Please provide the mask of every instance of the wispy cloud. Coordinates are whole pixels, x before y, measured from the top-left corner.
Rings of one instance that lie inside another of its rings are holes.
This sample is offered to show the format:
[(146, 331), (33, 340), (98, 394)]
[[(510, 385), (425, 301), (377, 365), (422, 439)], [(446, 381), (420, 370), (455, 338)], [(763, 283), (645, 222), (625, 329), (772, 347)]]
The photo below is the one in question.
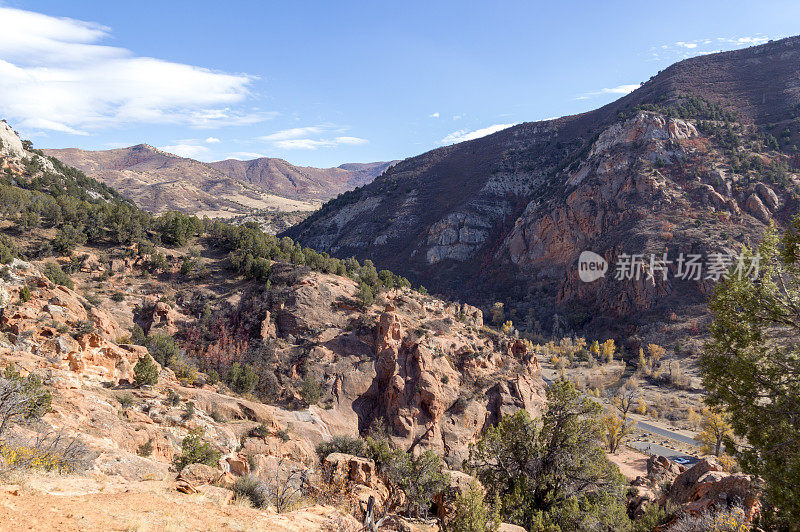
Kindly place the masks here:
[(639, 88), (640, 84), (625, 84), (610, 88), (603, 88), (597, 91), (585, 93), (575, 98), (575, 99), (580, 100), (588, 99), (593, 97), (612, 94), (613, 95), (625, 95)]
[(205, 139), (205, 141), (206, 143), (211, 144), (220, 143), (221, 141), (220, 139), (212, 136), (211, 136)]
[(0, 7), (3, 30), (0, 34), (0, 112), (23, 128), (81, 134), (102, 128), (131, 123), (162, 124), (179, 124), (197, 127), (213, 127), (256, 123), (271, 118), (275, 113), (245, 107), (255, 76), (220, 72), (197, 66), (138, 56), (124, 48), (100, 44), (111, 36), (111, 28), (91, 22), (57, 17), (6, 7)]
[(337, 137), (332, 139), (312, 139), (306, 138), (281, 140), (274, 143), (277, 148), (291, 150), (313, 150), (321, 148), (331, 148), (343, 145), (361, 145), (369, 143), (367, 139), (352, 137)]
[(301, 138), (320, 133), (324, 130), (324, 126), (310, 126), (308, 127), (299, 127), (282, 130), (265, 136), (259, 137), (259, 140), (270, 141), (282, 141), (284, 140)]
[(450, 133), (439, 142), (444, 145), (452, 144), (480, 138), (497, 132), (517, 124), (497, 124), (476, 130), (470, 131), (463, 129)]
[(170, 145), (159, 147), (160, 150), (183, 157), (196, 159), (209, 152), (209, 148), (201, 145), (185, 144), (177, 144), (173, 145)]
[(363, 138), (348, 136), (341, 136), (334, 139), (337, 144), (352, 145), (359, 145), (368, 144), (368, 140)]
[(725, 37), (705, 38), (674, 42), (651, 48), (650, 53), (652, 59), (672, 61), (749, 46), (765, 44), (770, 40), (780, 39), (785, 36), (766, 36), (762, 34), (757, 34), (752, 36), (734, 37)]
[(252, 152), (235, 152), (227, 155), (227, 158), (231, 159), (244, 160), (249, 160), (267, 157), (266, 155), (260, 153)]
[(440, 117), (440, 113), (439, 112), (435, 112), (427, 116), (430, 118), (438, 118)]
[(322, 148), (331, 148), (344, 145), (353, 146), (367, 144), (368, 140), (361, 137), (334, 135), (346, 131), (346, 128), (342, 128), (329, 124), (292, 128), (275, 132), (271, 134), (259, 137), (258, 140), (268, 142), (278, 149), (291, 150), (314, 150)]
[(764, 44), (770, 40), (770, 38), (765, 36), (757, 36), (751, 37), (747, 37), (729, 38), (718, 38), (717, 41), (719, 42), (730, 43), (741, 46), (748, 46)]

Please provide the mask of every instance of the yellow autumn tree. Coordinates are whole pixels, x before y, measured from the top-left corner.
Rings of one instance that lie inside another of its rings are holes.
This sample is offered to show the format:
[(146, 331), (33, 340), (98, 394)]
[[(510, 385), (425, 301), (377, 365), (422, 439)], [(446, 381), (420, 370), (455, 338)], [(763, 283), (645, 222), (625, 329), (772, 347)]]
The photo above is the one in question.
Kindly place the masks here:
[(647, 406), (645, 400), (641, 397), (640, 396), (637, 400), (637, 405), (635, 410), (638, 414), (643, 415), (645, 415), (647, 411)]
[(593, 341), (590, 347), (590, 352), (594, 357), (598, 357), (600, 353), (600, 347), (599, 343), (596, 339), (595, 341)]
[(733, 435), (733, 431), (728, 418), (728, 414), (719, 408), (707, 408), (702, 410), (701, 431), (697, 438), (702, 444), (701, 451), (707, 454), (712, 454), (718, 457), (722, 454), (725, 442), (731, 439)]
[(640, 396), (639, 383), (634, 379), (628, 379), (611, 400), (611, 402), (617, 412), (609, 414), (603, 417), (601, 421), (605, 442), (611, 453), (615, 453), (626, 437), (633, 431), (634, 423), (628, 419), (629, 412), (633, 409), (635, 401)]
[(614, 354), (616, 350), (615, 343), (613, 339), (607, 339), (602, 345), (602, 360), (607, 363), (613, 362)]
[(604, 415), (601, 421), (603, 430), (603, 434), (605, 442), (608, 447), (610, 453), (616, 453), (620, 445), (624, 440), (633, 430), (633, 423), (627, 420), (625, 416), (621, 416), (615, 413)]
[(638, 361), (638, 371), (642, 376), (652, 377), (659, 365), (661, 359), (667, 351), (662, 347), (657, 344), (648, 344), (646, 354), (644, 350), (640, 347), (637, 363)]
[(585, 338), (581, 337), (579, 337), (575, 339), (575, 350), (576, 352), (580, 351), (585, 348), (587, 344)]

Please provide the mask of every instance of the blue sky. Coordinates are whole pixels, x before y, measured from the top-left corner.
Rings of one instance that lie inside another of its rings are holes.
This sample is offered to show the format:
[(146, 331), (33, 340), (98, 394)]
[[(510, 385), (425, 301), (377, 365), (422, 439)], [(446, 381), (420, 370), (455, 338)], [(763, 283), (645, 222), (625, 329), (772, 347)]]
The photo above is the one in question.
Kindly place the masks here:
[(627, 2), (405, 1), (401, 2), (209, 1), (52, 1), (0, 0), (0, 114), (39, 147), (77, 147), (97, 150), (146, 142), (178, 154), (209, 161), (227, 158), (281, 157), (295, 164), (319, 166), (402, 158), (518, 123), (587, 111), (617, 98), (673, 62), (696, 54), (737, 48), (799, 33), (800, 2), (741, 2)]

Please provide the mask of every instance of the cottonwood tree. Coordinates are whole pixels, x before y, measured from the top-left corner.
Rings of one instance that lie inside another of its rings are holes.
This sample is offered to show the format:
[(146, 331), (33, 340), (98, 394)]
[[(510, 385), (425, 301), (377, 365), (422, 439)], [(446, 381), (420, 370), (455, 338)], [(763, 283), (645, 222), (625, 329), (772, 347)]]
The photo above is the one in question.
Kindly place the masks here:
[(615, 454), (620, 446), (628, 435), (632, 432), (632, 424), (625, 418), (615, 413), (607, 414), (602, 417), (603, 436), (610, 453)]
[(647, 377), (653, 377), (660, 364), (662, 358), (666, 352), (665, 348), (656, 344), (647, 344), (647, 354), (645, 355), (644, 349), (640, 348), (639, 351), (637, 363), (637, 372)]
[(629, 379), (622, 387), (612, 400), (613, 405), (623, 418), (627, 418), (628, 414), (634, 406), (640, 395), (639, 383), (633, 379)]
[(745, 249), (740, 260), (748, 269), (745, 273), (753, 273), (751, 267), (758, 256), (758, 275), (731, 275), (718, 284), (710, 300), (714, 321), (710, 328), (712, 338), (705, 346), (701, 364), (703, 383), (709, 394), (707, 400), (711, 405), (723, 407), (730, 415), (730, 423), (736, 435), (747, 439), (748, 444), (735, 452), (744, 472), (760, 475), (766, 482), (767, 502), (780, 510), (776, 514), (787, 523), (797, 523), (800, 519), (800, 381), (800, 219), (795, 219), (786, 234), (780, 237), (773, 226), (755, 253)]
[(705, 408), (702, 413), (700, 425), (702, 429), (697, 438), (703, 444), (701, 450), (706, 453), (719, 457), (727, 447), (732, 447), (731, 443), (733, 434), (732, 428), (729, 422), (729, 417), (724, 411), (719, 408)]
[(613, 358), (616, 351), (616, 347), (615, 343), (613, 339), (608, 339), (601, 345), (602, 351), (602, 360), (607, 363), (613, 362)]
[(629, 412), (634, 408), (639, 395), (638, 383), (631, 379), (625, 383), (616, 395), (612, 398), (611, 402), (617, 412), (605, 415), (602, 419), (603, 434), (610, 453), (616, 453), (620, 445), (624, 442), (625, 438), (633, 432), (634, 423), (628, 419)]

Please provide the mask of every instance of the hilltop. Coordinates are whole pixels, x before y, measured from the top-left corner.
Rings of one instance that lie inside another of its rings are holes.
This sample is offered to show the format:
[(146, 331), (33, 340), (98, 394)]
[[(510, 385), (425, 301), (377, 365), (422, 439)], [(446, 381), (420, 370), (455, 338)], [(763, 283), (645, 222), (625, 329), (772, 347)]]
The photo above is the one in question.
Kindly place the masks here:
[(370, 182), (398, 161), (367, 163), (350, 163), (327, 169), (295, 166), (282, 159), (270, 158), (260, 158), (246, 161), (233, 159), (208, 163), (208, 165), (241, 182), (245, 182), (283, 197), (307, 201), (327, 200), (339, 194)]

